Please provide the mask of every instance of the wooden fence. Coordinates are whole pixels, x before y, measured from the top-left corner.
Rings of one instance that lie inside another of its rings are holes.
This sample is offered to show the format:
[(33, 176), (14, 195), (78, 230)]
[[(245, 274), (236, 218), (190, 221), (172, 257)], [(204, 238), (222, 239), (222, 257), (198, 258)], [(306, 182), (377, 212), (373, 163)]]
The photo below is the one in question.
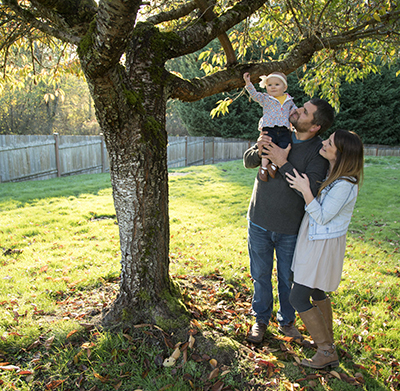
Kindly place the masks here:
[[(47, 136), (11, 135), (0, 135), (0, 182), (12, 182), (30, 180), (43, 179), (87, 173), (109, 172), (108, 157), (103, 136), (62, 136), (55, 134)], [(241, 159), (245, 150), (251, 146), (253, 141), (238, 139), (229, 139), (209, 137), (182, 137), (170, 136), (168, 147), (168, 167), (173, 168), (194, 165), (212, 164), (219, 161), (223, 161)], [(400, 156), (400, 148), (377, 145), (365, 145), (365, 156)]]
[[(109, 162), (103, 136), (61, 136), (56, 134), (46, 136), (12, 135), (0, 135), (0, 182), (12, 182), (43, 179), (87, 173), (109, 172)], [(168, 167), (180, 167), (192, 165), (211, 164), (218, 161), (241, 159), (244, 151), (252, 144), (248, 140), (201, 137), (171, 137), (169, 139), (168, 151)]]

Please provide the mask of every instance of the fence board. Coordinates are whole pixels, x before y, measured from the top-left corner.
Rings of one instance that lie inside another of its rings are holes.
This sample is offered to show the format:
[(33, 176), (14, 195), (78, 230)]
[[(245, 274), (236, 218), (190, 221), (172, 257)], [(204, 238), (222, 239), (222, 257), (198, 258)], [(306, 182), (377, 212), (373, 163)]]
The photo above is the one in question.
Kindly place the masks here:
[[(20, 181), (53, 178), (59, 176), (65, 176), (86, 173), (97, 173), (109, 171), (109, 162), (103, 136), (60, 136), (55, 134), (46, 136), (39, 135), (0, 135), (0, 182)], [(242, 159), (243, 154), (254, 142), (241, 139), (229, 139), (209, 137), (188, 137), (170, 136), (167, 152), (169, 169), (193, 165), (212, 164), (219, 161)], [(400, 147), (390, 147), (378, 145), (365, 145), (365, 156), (400, 156)]]

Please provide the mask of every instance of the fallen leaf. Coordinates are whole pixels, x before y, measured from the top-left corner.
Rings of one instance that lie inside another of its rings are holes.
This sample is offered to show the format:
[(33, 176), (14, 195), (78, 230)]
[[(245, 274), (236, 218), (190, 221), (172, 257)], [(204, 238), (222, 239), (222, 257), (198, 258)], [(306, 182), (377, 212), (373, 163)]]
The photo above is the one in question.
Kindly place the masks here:
[(189, 348), (193, 348), (195, 342), (195, 338), (191, 335), (189, 337)]
[(159, 389), (159, 391), (164, 391), (172, 387), (174, 385), (172, 384), (168, 384)]
[(225, 384), (221, 381), (223, 380), (219, 380), (212, 386), (211, 390), (214, 391), (221, 391), (223, 389), (224, 385)]
[(53, 336), (49, 338), (45, 341), (44, 345), (47, 351), (48, 350), (50, 349), (55, 337)]
[(53, 380), (45, 385), (45, 388), (48, 390), (52, 390), (59, 387), (61, 384), (65, 382), (65, 380)]
[(176, 348), (174, 352), (172, 353), (171, 358), (174, 358), (176, 360), (178, 359), (181, 353), (179, 348), (180, 347)]
[(90, 330), (94, 328), (94, 325), (93, 324), (83, 323), (78, 324), (87, 330)]
[(22, 370), (24, 371), (20, 371), (19, 370), (18, 375), (24, 376), (22, 375), (31, 375), (34, 373), (28, 370)]
[(329, 374), (331, 374), (340, 380), (341, 380), (341, 375), (340, 377), (339, 373), (333, 370), (329, 372), (331, 373)]
[(216, 359), (211, 359), (209, 362), (212, 367), (215, 368), (217, 367), (218, 363)]
[(199, 355), (195, 353), (194, 352), (191, 356), (192, 359), (196, 362), (201, 362), (205, 360)]
[(40, 345), (40, 341), (38, 340), (37, 340), (31, 344), (27, 349), (28, 351), (33, 349)]
[(166, 367), (171, 367), (175, 365), (176, 361), (176, 359), (172, 357), (171, 357), (164, 359), (163, 366)]
[(75, 365), (79, 362), (79, 357), (84, 353), (81, 351), (79, 352), (73, 357), (73, 361)]
[(219, 373), (219, 368), (215, 368), (210, 374), (208, 377), (208, 381), (209, 380), (213, 379), (217, 377)]
[(5, 366), (0, 366), (0, 370), (9, 371), (20, 370), (20, 367), (13, 365), (3, 365)]
[(109, 375), (103, 376), (93, 371), (93, 375), (103, 383), (106, 383), (109, 379)]
[(68, 339), (69, 338), (77, 332), (79, 331), (75, 329), (76, 330), (73, 330), (67, 334), (66, 338)]

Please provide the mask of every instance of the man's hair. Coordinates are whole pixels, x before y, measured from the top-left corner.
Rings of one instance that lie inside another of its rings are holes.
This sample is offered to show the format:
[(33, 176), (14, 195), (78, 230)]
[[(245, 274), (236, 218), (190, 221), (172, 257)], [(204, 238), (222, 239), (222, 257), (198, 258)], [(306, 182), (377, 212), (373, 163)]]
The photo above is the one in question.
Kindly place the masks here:
[(309, 101), (318, 108), (314, 113), (314, 117), (313, 124), (321, 126), (316, 135), (322, 135), (326, 130), (330, 128), (333, 123), (335, 116), (335, 112), (332, 106), (326, 101), (322, 99), (317, 98), (313, 98)]

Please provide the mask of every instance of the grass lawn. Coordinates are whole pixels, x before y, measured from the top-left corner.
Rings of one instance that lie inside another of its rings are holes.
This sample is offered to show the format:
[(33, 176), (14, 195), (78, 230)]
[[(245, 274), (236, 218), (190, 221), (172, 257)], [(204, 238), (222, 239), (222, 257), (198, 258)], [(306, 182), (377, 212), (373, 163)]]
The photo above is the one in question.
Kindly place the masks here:
[[(248, 263), (246, 213), (257, 170), (244, 170), (241, 161), (170, 170), (170, 274), (179, 285), (186, 305), (192, 316), (190, 327), (180, 330), (162, 330), (158, 325), (137, 325), (118, 331), (103, 330), (94, 321), (117, 295), (120, 267), (119, 237), (108, 174), (85, 175), (41, 181), (0, 184), (0, 388), (7, 390), (180, 390), (336, 390), (397, 390), (400, 383), (400, 268), (399, 259), (400, 223), (400, 157), (381, 158), (367, 157), (364, 184), (361, 189), (350, 227), (342, 282), (338, 290), (331, 294), (334, 311), (334, 332), (341, 365), (333, 371), (315, 371), (298, 365), (299, 360), (313, 355), (313, 350), (279, 335), (275, 318), (277, 304), (263, 344), (257, 347), (246, 343), (245, 337), (254, 320), (250, 314), (252, 287)], [(297, 325), (306, 337), (307, 332), (298, 318)], [(172, 354), (176, 361), (167, 361)]]

